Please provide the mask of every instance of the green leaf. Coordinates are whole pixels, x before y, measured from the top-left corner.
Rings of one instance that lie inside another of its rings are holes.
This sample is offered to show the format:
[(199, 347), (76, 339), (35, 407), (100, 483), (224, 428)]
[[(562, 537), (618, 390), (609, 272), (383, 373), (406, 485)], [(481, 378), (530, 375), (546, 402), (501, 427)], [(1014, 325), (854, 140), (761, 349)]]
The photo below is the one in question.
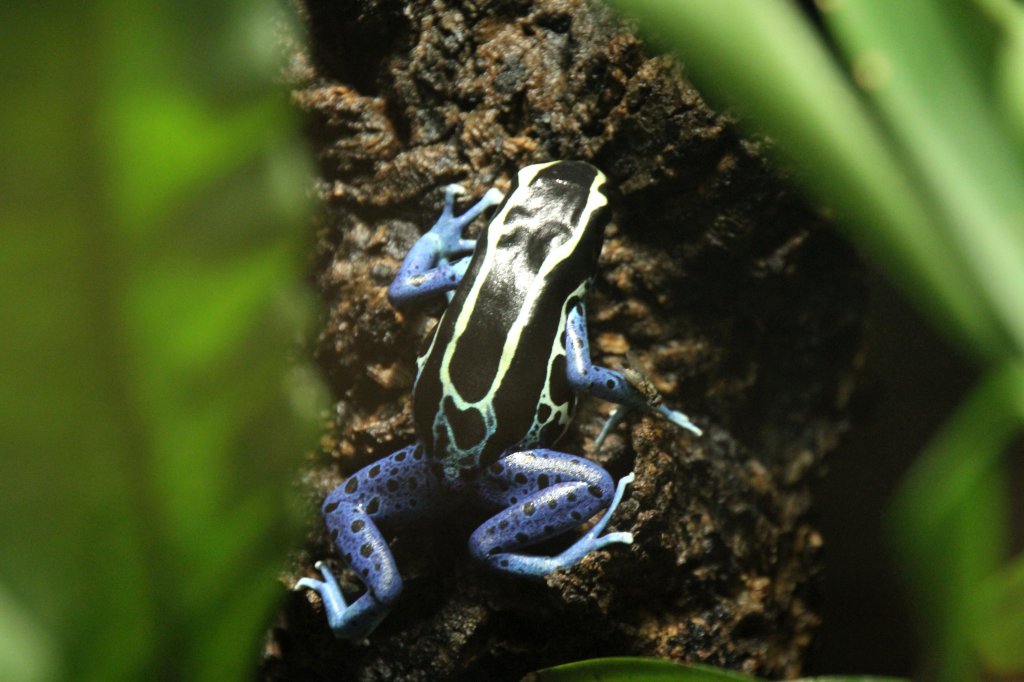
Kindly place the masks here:
[(1024, 291), (1024, 182), (1024, 165), (1016, 153), (990, 91), (992, 30), (985, 32), (966, 30), (962, 26), (988, 26), (984, 16), (963, 3), (946, 0), (863, 0), (830, 5), (825, 18), (853, 67), (854, 76), (881, 113), (896, 150), (901, 156), (914, 184), (933, 208), (931, 213), (951, 255), (959, 260), (980, 296), (977, 303), (990, 309), (1018, 353), (1024, 352), (1024, 308), (1020, 304), (1019, 292)]
[(1012, 339), (987, 307), (978, 305), (979, 288), (964, 262), (934, 230), (933, 204), (916, 188), (901, 159), (890, 148), (888, 139), (819, 38), (791, 3), (756, 0), (612, 0), (612, 4), (641, 20), (641, 24), (680, 55), (700, 87), (725, 98), (778, 143), (780, 151), (796, 163), (795, 171), (809, 191), (834, 210), (851, 237), (896, 280), (936, 326), (950, 334), (959, 344), (988, 359), (1002, 358), (1014, 348)]
[(898, 491), (890, 514), (893, 538), (928, 641), (930, 678), (951, 680), (974, 679), (980, 674), (978, 655), (972, 644), (976, 633), (992, 616), (978, 592), (1008, 556), (1010, 507), (1004, 450), (1021, 431), (1024, 414), (1024, 365), (1010, 364), (991, 374), (965, 400), (915, 464)]
[[(527, 676), (523, 681), (550, 682), (660, 682), (757, 682), (757, 678), (726, 669), (696, 664), (684, 664), (649, 658), (620, 657), (592, 659), (558, 666), (542, 670)], [(802, 678), (802, 682), (901, 682), (896, 678), (887, 678), (864, 676), (826, 676), (824, 677)]]
[(900, 678), (880, 676), (850, 675), (839, 675), (833, 676), (820, 676), (800, 678), (794, 682), (910, 682), (905, 678)]
[(999, 674), (1009, 676), (1024, 670), (1024, 555), (1018, 555), (1011, 564), (989, 578), (978, 591), (979, 610), (983, 615), (975, 631), (971, 633), (973, 644), (980, 653), (987, 669)]
[(659, 659), (623, 657), (592, 659), (541, 670), (534, 674), (538, 682), (624, 682), (640, 680), (655, 682), (754, 682), (755, 678), (728, 670), (699, 665), (684, 665)]
[(56, 652), (52, 642), (38, 622), (17, 603), (6, 587), (0, 584), (0, 678), (9, 682), (41, 682), (55, 678), (57, 663)]
[(993, 61), (995, 96), (1008, 127), (1017, 137), (1018, 151), (1024, 150), (1024, 6), (1015, 0), (974, 0), (977, 9), (986, 14), (999, 34), (998, 46)]
[(237, 680), (255, 664), (261, 632), (283, 587), (274, 579), (297, 525), (287, 514), (290, 482), (304, 451), (315, 445), (316, 413), (323, 396), (317, 383), (290, 362), (313, 307), (302, 277), (307, 249), (305, 192), (310, 178), (285, 91), (271, 83), (279, 75), (267, 65), (264, 22), (280, 26), (275, 2), (186, 2), (156, 5), (104, 0), (93, 4), (7, 3), (0, 10), (0, 61), (11, 106), (0, 112), (4, 172), (0, 173), (0, 273), (7, 289), (0, 315), (0, 427), (4, 432), (0, 489), (0, 584), (18, 602), (17, 612), (0, 602), (0, 633), (15, 626), (29, 643), (0, 653), (0, 678), (28, 651), (38, 660), (25, 679), (125, 680), (148, 679)]

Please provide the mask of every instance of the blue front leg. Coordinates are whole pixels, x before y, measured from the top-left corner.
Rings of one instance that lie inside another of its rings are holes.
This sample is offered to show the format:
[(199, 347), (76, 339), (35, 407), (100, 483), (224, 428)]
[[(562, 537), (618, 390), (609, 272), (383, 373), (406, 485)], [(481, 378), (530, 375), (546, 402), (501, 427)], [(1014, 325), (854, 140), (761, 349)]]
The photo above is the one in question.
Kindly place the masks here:
[(432, 295), (451, 291), (457, 287), (468, 264), (467, 256), (475, 248), (475, 241), (462, 239), (462, 231), (470, 222), (486, 209), (499, 203), (502, 199), (501, 192), (492, 188), (475, 205), (459, 216), (453, 215), (454, 197), (464, 191), (459, 185), (450, 185), (446, 189), (444, 207), (441, 215), (431, 229), (418, 240), (406, 256), (400, 269), (388, 290), (389, 299), (395, 307), (400, 309)]
[(335, 578), (322, 562), (315, 564), (324, 580), (304, 578), (296, 582), (295, 589), (307, 588), (316, 591), (322, 599), (330, 628), (338, 638), (357, 639), (365, 637), (380, 623), (402, 591), (402, 581), (391, 553), (377, 525), (381, 521), (407, 521), (439, 510), (442, 506), (441, 484), (419, 446), (408, 446), (364, 468), (349, 478), (325, 499), (323, 510), (326, 525), (340, 555), (366, 585), (366, 592), (351, 604), (347, 604)]
[[(469, 545), (472, 556), (496, 569), (539, 579), (555, 570), (571, 567), (592, 551), (614, 543), (632, 544), (632, 534), (624, 532), (601, 534), (618, 505), (627, 486), (633, 479), (633, 473), (626, 476), (615, 486), (609, 473), (595, 463), (580, 457), (545, 449), (509, 454), (489, 467), (476, 483), (476, 493), (483, 502), (505, 508), (482, 525), (472, 534)], [(582, 524), (602, 509), (606, 510), (600, 520), (581, 538), (559, 555), (551, 557), (522, 554), (519, 550), (563, 533)]]
[(584, 306), (581, 302), (569, 312), (566, 325), (567, 372), (569, 383), (575, 391), (589, 393), (599, 398), (622, 405), (611, 414), (595, 444), (598, 450), (607, 434), (625, 417), (629, 410), (652, 411), (660, 414), (673, 423), (700, 436), (702, 432), (684, 413), (670, 409), (660, 402), (660, 397), (650, 386), (648, 394), (643, 393), (619, 372), (591, 364)]

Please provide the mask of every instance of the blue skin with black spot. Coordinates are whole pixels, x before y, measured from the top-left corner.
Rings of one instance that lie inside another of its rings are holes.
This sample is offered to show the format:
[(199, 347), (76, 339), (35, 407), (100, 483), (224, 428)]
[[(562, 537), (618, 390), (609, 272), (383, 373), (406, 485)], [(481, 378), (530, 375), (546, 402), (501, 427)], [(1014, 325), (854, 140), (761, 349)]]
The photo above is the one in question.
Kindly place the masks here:
[[(595, 270), (608, 215), (605, 175), (584, 162), (555, 162), (522, 168), (505, 199), (494, 189), (460, 217), (452, 213), (457, 186), (448, 187), (443, 215), (409, 252), (387, 294), (399, 308), (445, 293), (450, 302), (419, 357), (412, 403), (418, 441), (357, 472), (328, 496), (323, 505), (324, 520), (340, 555), (366, 585), (366, 593), (348, 605), (333, 575), (321, 561), (316, 564), (324, 579), (302, 578), (295, 587), (312, 589), (321, 595), (330, 627), (339, 638), (364, 638), (380, 623), (402, 591), (402, 580), (378, 523), (405, 522), (443, 512), (468, 501), (495, 513), (469, 537), (469, 550), (475, 558), (497, 570), (537, 578), (573, 565), (590, 552), (613, 543), (632, 543), (631, 533), (602, 533), (634, 475), (624, 476), (617, 485), (602, 467), (586, 459), (550, 449), (569, 425), (578, 391), (621, 404), (600, 438), (630, 409), (657, 412), (679, 426), (701, 434), (684, 414), (666, 408), (651, 388), (641, 391), (618, 372), (590, 363), (583, 298)], [(604, 510), (599, 521), (565, 551), (552, 557), (523, 553), (524, 549), (577, 527)], [(500, 202), (499, 208), (477, 241), (464, 239), (461, 232), (477, 215)]]

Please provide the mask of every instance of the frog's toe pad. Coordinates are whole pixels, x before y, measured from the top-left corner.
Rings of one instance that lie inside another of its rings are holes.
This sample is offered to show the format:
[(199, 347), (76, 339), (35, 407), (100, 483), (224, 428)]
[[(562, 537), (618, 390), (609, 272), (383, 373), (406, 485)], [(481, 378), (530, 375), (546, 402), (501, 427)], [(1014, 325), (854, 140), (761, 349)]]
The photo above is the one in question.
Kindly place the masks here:
[(303, 578), (297, 581), (293, 590), (308, 589), (317, 593), (322, 601), (329, 626), (338, 636), (345, 636), (340, 634), (347, 630), (347, 625), (352, 615), (336, 580), (324, 562), (318, 561), (315, 565), (316, 570), (320, 572), (324, 578), (322, 581), (310, 578)]
[(657, 411), (661, 414), (668, 420), (677, 426), (690, 431), (698, 436), (703, 435), (703, 431), (693, 423), (687, 415), (679, 411), (670, 409), (661, 404)]

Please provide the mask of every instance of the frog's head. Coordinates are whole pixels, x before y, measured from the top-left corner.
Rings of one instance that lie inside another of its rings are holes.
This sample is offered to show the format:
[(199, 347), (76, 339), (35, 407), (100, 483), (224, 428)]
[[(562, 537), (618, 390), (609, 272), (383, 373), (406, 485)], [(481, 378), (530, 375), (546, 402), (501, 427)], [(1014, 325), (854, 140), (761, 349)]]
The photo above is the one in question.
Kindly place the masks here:
[(501, 251), (517, 254), (522, 266), (536, 274), (559, 272), (572, 279), (583, 280), (592, 275), (601, 248), (604, 230), (610, 218), (607, 177), (590, 163), (579, 161), (556, 161), (528, 166), (519, 171), (505, 200), (488, 227), (488, 241)]

